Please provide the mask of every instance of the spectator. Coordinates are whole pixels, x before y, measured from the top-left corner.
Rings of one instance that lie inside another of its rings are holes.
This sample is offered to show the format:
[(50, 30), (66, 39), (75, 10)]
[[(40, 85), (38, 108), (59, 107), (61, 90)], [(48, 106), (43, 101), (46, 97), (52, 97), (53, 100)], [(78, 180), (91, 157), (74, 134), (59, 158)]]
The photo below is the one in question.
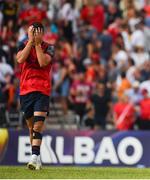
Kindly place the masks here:
[(142, 90), (143, 98), (140, 102), (139, 105), (139, 117), (138, 121), (139, 129), (144, 130), (149, 130), (150, 128), (150, 109), (149, 111), (150, 103), (150, 97), (148, 95), (148, 91), (145, 89)]
[(116, 41), (116, 39), (120, 32), (120, 30), (122, 22), (121, 18), (116, 18), (114, 22), (108, 26), (108, 31), (112, 37), (114, 44)]
[(86, 103), (90, 97), (91, 96), (92, 88), (92, 84), (88, 82), (85, 81), (85, 76), (84, 74), (80, 72), (79, 74), (78, 72), (77, 79), (74, 80), (71, 86), (70, 93), (71, 99), (71, 103), (75, 104), (74, 105), (74, 108), (75, 112), (79, 115), (81, 120), (82, 120), (83, 116), (85, 112)]
[(136, 67), (139, 67), (144, 63), (149, 60), (149, 54), (148, 53), (144, 51), (144, 49), (143, 45), (137, 44), (136, 43), (135, 49), (130, 55), (134, 62)]
[(114, 119), (114, 123), (117, 130), (129, 130), (133, 129), (133, 127), (135, 119), (135, 113), (133, 104), (129, 102), (128, 97), (124, 95), (120, 97), (118, 102), (114, 105), (113, 109), (114, 115), (113, 113)]
[(12, 82), (12, 78), (11, 73), (10, 75), (9, 73), (5, 75), (5, 83), (2, 89), (4, 95), (7, 101), (7, 108), (9, 109), (10, 108), (14, 101), (15, 90), (14, 86)]
[(13, 69), (9, 64), (4, 62), (1, 60), (0, 61), (0, 72), (2, 80), (3, 82), (4, 80), (6, 75), (8, 74), (13, 75), (14, 73)]
[(133, 49), (137, 47), (138, 46), (143, 47), (145, 50), (145, 36), (143, 30), (143, 26), (141, 26), (140, 20), (138, 23), (137, 21), (136, 28), (133, 32), (132, 30), (131, 39), (131, 44)]
[(101, 33), (99, 38), (101, 43), (101, 48), (100, 52), (101, 60), (106, 64), (111, 56), (112, 50), (112, 37), (109, 33), (107, 29), (103, 29), (103, 32)]
[(75, 34), (77, 31), (77, 18), (78, 20), (80, 13), (79, 15), (78, 9), (75, 8), (75, 0), (69, 1), (70, 0), (66, 0), (66, 2), (65, 2), (60, 10), (58, 15), (60, 19), (63, 22), (61, 22), (63, 25), (63, 30), (64, 34), (63, 34), (66, 39), (70, 41), (68, 42), (72, 42), (73, 34)]
[(87, 58), (83, 61), (83, 64), (85, 68), (85, 78), (87, 81), (88, 82), (93, 82), (94, 81), (96, 77), (96, 73), (94, 64), (91, 59)]
[(145, 81), (149, 79), (150, 75), (150, 61), (146, 61), (145, 64), (144, 62), (141, 68), (141, 76), (142, 78), (141, 77), (142, 81)]
[(129, 97), (129, 101), (133, 103), (135, 105), (139, 104), (139, 103), (142, 99), (143, 97), (139, 88), (140, 83), (137, 81), (135, 81), (132, 85), (131, 89), (127, 89), (129, 90), (125, 91), (125, 94)]
[(17, 19), (17, 16), (18, 6), (17, 2), (14, 2), (10, 0), (6, 0), (8, 1), (3, 1), (2, 5), (3, 21), (2, 35), (2, 39), (4, 40), (8, 37), (8, 33), (9, 35), (13, 35), (10, 33), (14, 32), (15, 29), (17, 24), (15, 23)]
[(140, 88), (141, 90), (146, 89), (148, 92), (149, 97), (150, 95), (150, 77), (149, 75), (149, 79), (145, 81), (144, 81), (140, 84)]
[(118, 84), (118, 97), (120, 97), (124, 95), (125, 91), (131, 87), (131, 85), (129, 81), (128, 81), (126, 77), (126, 73), (124, 72), (122, 72), (121, 75), (121, 81), (119, 86)]
[(22, 21), (21, 28), (19, 29), (18, 42), (19, 43), (21, 43), (25, 41), (26, 39), (27, 41), (27, 35), (26, 31), (27, 33), (28, 23), (26, 21)]
[(46, 10), (43, 10), (37, 7), (37, 3), (35, 1), (34, 3), (36, 4), (32, 4), (30, 3), (28, 8), (23, 10), (23, 11), (20, 12), (19, 16), (19, 20), (20, 22), (25, 21), (29, 22), (28, 23), (28, 24), (32, 24), (34, 22), (42, 22), (45, 18), (46, 20), (47, 15), (46, 17)]
[(132, 34), (131, 30), (128, 24), (126, 23), (128, 22), (123, 22), (121, 29), (121, 34), (123, 38), (125, 49), (127, 52), (133, 51), (132, 50), (131, 38), (130, 38)]
[(92, 0), (94, 1), (89, 1), (89, 3), (84, 6), (83, 7), (81, 11), (81, 18), (87, 25), (91, 25), (94, 28), (99, 32), (102, 32), (102, 30), (104, 26), (104, 10), (102, 6), (95, 1), (97, 0)]
[(123, 48), (119, 45), (115, 46), (114, 47), (114, 51), (113, 52), (114, 56), (113, 57), (117, 64), (117, 66), (120, 70), (123, 66), (124, 67), (128, 65), (128, 56), (126, 51), (122, 49)]
[[(133, 33), (136, 32), (135, 35), (137, 33), (138, 34), (139, 32), (139, 36), (140, 34), (142, 38), (142, 34), (141, 35), (139, 28), (138, 30), (136, 25), (139, 23), (140, 19), (134, 6), (132, 7), (127, 9), (127, 16), (128, 24), (130, 28)], [(137, 37), (136, 35), (135, 37)], [(144, 39), (140, 39), (142, 40)]]
[(118, 76), (118, 72), (119, 73), (117, 68), (117, 64), (114, 60), (110, 60), (108, 63), (108, 70), (109, 68), (108, 75), (108, 81), (111, 82), (115, 82)]
[(105, 129), (106, 127), (106, 117), (109, 110), (110, 97), (110, 93), (109, 95), (107, 88), (106, 90), (105, 85), (101, 83), (97, 83), (96, 86), (96, 91), (91, 97), (91, 103), (93, 104), (95, 113), (94, 118), (95, 129), (97, 130), (101, 129)]
[(58, 95), (65, 97), (68, 95), (69, 91), (70, 82), (69, 75), (69, 69), (70, 67), (63, 66), (63, 65), (59, 63), (55, 63), (54, 69), (53, 80), (54, 83), (53, 88), (54, 92), (58, 93)]
[(126, 72), (126, 77), (131, 84), (135, 81), (135, 75), (136, 69), (135, 64), (133, 60), (134, 59), (129, 58), (128, 64), (128, 68)]
[(107, 13), (106, 20), (106, 24), (107, 26), (115, 21), (116, 18), (121, 17), (121, 13), (117, 7), (116, 3), (112, 1), (109, 1), (107, 8), (107, 12), (106, 15)]
[(92, 129), (94, 129), (94, 108), (93, 103), (92, 105), (90, 101), (88, 101), (86, 105), (85, 112), (85, 114), (82, 121), (84, 121), (82, 123), (84, 127)]
[(5, 62), (7, 62), (8, 56), (5, 50), (4, 51), (3, 42), (1, 38), (0, 39), (0, 58), (1, 60), (0, 61)]

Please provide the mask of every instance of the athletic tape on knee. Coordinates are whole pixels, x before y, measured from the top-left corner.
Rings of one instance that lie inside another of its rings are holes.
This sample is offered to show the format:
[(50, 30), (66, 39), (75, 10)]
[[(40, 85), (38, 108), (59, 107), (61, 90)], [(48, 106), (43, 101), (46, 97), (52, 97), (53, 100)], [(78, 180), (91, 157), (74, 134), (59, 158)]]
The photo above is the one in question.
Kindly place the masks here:
[(41, 141), (42, 137), (42, 134), (39, 132), (33, 130), (33, 139), (40, 139)]
[(34, 116), (34, 122), (43, 121), (45, 120), (45, 117), (43, 116)]

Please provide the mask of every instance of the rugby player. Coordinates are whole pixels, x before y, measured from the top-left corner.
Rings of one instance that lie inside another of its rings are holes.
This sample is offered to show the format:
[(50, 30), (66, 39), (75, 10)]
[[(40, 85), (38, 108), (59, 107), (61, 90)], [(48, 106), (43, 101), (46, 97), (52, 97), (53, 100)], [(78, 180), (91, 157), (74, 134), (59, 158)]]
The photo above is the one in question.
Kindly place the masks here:
[(30, 137), (30, 141), (32, 149), (32, 153), (30, 161), (27, 165), (28, 168), (33, 170), (36, 169), (41, 169), (40, 147), (42, 140), (42, 134), (44, 122), (45, 119), (49, 110), (49, 99), (51, 88), (51, 82), (50, 75), (52, 64), (52, 59), (54, 55), (54, 46), (47, 43), (42, 40), (44, 33), (44, 28), (42, 24), (38, 22), (34, 22), (28, 29), (28, 40), (22, 44), (18, 48), (17, 57), (17, 61), (20, 65), (21, 74), (20, 81), (20, 100), (21, 108), (24, 114), (29, 131)]

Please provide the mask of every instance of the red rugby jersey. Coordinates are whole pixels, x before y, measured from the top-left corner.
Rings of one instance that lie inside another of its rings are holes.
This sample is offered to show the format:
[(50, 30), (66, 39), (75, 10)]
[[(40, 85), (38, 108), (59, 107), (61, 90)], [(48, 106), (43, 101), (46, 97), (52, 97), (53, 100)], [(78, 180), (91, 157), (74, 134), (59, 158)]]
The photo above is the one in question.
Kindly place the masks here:
[(146, 99), (141, 100), (140, 104), (141, 114), (142, 115), (140, 115), (143, 120), (150, 120), (150, 98), (146, 98)]
[(123, 112), (127, 110), (125, 109), (128, 108), (127, 111), (123, 117), (122, 121), (121, 122), (117, 124), (117, 122), (116, 123), (116, 128), (119, 130), (128, 130), (132, 128), (134, 121), (134, 117), (135, 113), (134, 108), (132, 104), (119, 102), (114, 105), (114, 109), (113, 109), (116, 114), (116, 118), (117, 118), (116, 120), (118, 121)]
[[(21, 71), (20, 82), (20, 95), (25, 95), (31, 92), (37, 91), (49, 96), (51, 91), (51, 71), (52, 63), (51, 63), (44, 67), (40, 67), (39, 63), (38, 62), (35, 47), (33, 46), (28, 57), (25, 62), (20, 64)], [(43, 50), (43, 52), (48, 54), (51, 56), (53, 56), (54, 50), (54, 46), (52, 45), (47, 44), (46, 42), (42, 42), (41, 46)], [(18, 51), (22, 50), (25, 46), (27, 42), (23, 44), (18, 48)]]

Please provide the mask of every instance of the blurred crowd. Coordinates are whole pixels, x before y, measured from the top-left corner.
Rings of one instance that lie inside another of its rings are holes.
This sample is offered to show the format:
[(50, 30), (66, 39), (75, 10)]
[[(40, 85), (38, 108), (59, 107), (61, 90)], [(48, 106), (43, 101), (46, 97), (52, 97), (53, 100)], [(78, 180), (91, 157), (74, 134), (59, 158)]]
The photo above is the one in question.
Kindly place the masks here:
[(109, 129), (114, 128), (119, 130), (140, 129), (150, 129), (150, 0), (21, 0), (17, 1), (13, 0), (0, 0), (0, 98), (1, 110), (4, 105), (8, 111), (15, 110), (19, 110), (19, 78), (20, 74), (18, 65), (16, 59), (17, 46), (27, 39), (27, 30), (30, 24), (35, 21), (42, 22), (45, 27), (45, 34), (43, 40), (51, 44), (55, 44), (55, 56), (53, 60), (53, 65), (52, 80), (53, 86), (51, 98), (59, 98), (63, 108), (64, 115), (73, 110), (80, 118), (80, 125), (84, 127), (98, 129)]

